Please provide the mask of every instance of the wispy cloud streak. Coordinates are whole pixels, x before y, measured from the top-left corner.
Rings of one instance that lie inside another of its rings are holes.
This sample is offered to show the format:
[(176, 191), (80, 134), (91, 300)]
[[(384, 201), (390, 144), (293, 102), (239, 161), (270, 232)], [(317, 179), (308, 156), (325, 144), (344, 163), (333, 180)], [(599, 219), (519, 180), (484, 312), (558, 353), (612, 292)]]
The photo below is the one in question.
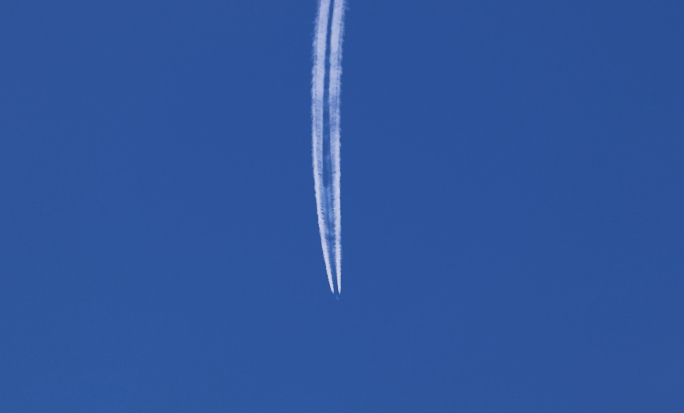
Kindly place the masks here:
[(330, 131), (332, 170), (333, 208), (334, 222), (335, 248), (334, 252), (337, 280), (338, 295), (341, 292), (341, 192), (340, 187), (341, 171), (340, 164), (341, 160), (340, 151), (340, 110), (342, 43), (344, 27), (344, 0), (335, 0), (331, 29), (331, 39), (329, 91)]
[(327, 202), (323, 179), (323, 150), (324, 116), (325, 69), (327, 42), (327, 33), (330, 5), (330, 0), (320, 0), (316, 24), (316, 29), (314, 37), (313, 52), (314, 63), (312, 74), (312, 135), (313, 145), (312, 149), (316, 204), (317, 208), (318, 222), (326, 270), (331, 291), (334, 292), (328, 241), (326, 235), (325, 215)]
[[(344, 0), (334, 0), (330, 19), (331, 0), (320, 0), (313, 46), (314, 61), (312, 87), (312, 121), (314, 178), (319, 228), (325, 264), (331, 291), (335, 293), (334, 280), (337, 286), (337, 294), (341, 293), (341, 203), (340, 180), (341, 176), (340, 159), (340, 108), (343, 25), (345, 6)], [(325, 86), (326, 80), (328, 81), (327, 100)], [(329, 70), (326, 74), (326, 62), (329, 66)], [(328, 36), (330, 49), (328, 56)]]

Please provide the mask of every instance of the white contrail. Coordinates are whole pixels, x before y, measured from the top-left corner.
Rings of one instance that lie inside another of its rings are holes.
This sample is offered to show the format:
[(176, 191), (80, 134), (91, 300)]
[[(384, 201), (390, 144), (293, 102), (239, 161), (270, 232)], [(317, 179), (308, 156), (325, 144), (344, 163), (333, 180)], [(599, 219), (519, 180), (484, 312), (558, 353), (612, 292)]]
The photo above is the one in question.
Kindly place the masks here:
[(318, 223), (327, 275), (331, 290), (334, 294), (332, 274), (329, 256), (329, 248), (326, 236), (325, 209), (324, 200), (326, 196), (323, 181), (323, 144), (324, 122), (324, 96), (325, 68), (327, 41), (327, 29), (329, 16), (330, 0), (320, 0), (316, 24), (316, 31), (314, 36), (313, 53), (314, 62), (312, 74), (312, 127), (313, 145), (312, 149), (316, 203), (317, 207)]
[[(314, 39), (314, 60), (312, 90), (313, 165), (319, 229), (328, 279), (331, 290), (335, 294), (333, 271), (336, 275), (337, 293), (341, 293), (341, 213), (340, 188), (340, 91), (344, 7), (344, 0), (334, 0), (330, 30), (330, 47), (327, 103), (325, 97), (326, 63), (331, 0), (320, 0)], [(325, 127), (326, 120), (329, 124), (329, 131)]]
[(341, 83), (341, 69), (344, 9), (344, 0), (335, 0), (332, 20), (330, 42), (331, 47), (330, 56), (329, 100), (330, 122), (330, 142), (332, 165), (333, 208), (334, 218), (335, 250), (334, 249), (338, 294), (341, 293), (341, 199), (340, 180), (341, 176), (340, 159), (340, 105)]

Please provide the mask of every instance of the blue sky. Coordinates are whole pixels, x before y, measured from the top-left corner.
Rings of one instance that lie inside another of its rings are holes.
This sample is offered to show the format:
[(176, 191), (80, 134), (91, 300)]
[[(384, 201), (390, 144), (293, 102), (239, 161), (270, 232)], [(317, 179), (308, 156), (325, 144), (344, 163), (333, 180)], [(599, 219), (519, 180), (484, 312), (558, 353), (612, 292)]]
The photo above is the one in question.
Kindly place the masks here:
[(348, 1), (342, 81), (342, 228), (344, 289), (339, 301), (329, 291), (318, 232), (311, 165), (311, 47), (316, 1), (139, 1), (5, 1), (0, 6), (0, 293), (0, 412), (95, 412), (671, 412), (684, 410), (684, 259), (684, 142), (684, 25), (684, 5), (676, 2), (616, 1), (533, 2), (477, 1)]

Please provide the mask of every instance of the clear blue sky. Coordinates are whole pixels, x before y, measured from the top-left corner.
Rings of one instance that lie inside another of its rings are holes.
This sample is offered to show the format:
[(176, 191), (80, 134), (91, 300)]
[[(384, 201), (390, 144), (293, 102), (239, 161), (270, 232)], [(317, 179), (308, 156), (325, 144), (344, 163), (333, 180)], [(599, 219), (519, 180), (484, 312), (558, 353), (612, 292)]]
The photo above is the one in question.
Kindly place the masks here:
[(675, 1), (349, 1), (343, 62), (342, 129), (343, 293), (338, 302), (328, 289), (317, 226), (311, 165), (310, 76), (315, 1), (8, 1), (0, 3), (0, 412), (540, 412), (681, 412), (684, 402), (684, 3)]

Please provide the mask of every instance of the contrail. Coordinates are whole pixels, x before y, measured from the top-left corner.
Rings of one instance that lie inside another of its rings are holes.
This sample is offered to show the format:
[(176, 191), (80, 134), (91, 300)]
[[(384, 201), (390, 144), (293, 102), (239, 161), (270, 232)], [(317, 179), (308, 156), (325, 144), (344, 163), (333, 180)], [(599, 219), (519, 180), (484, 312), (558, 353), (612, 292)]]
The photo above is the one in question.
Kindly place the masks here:
[[(312, 74), (312, 113), (313, 159), (314, 177), (319, 229), (327, 275), (331, 290), (335, 294), (334, 277), (337, 285), (337, 294), (341, 293), (341, 242), (340, 157), (340, 119), (341, 67), (344, 9), (344, 0), (333, 0), (332, 19), (330, 18), (331, 0), (320, 0), (313, 46), (314, 64)], [(328, 28), (330, 19), (330, 52), (328, 57)], [(328, 82), (327, 101), (325, 87), (326, 77)], [(326, 74), (326, 63), (329, 63), (329, 70)]]
[(316, 21), (316, 31), (314, 37), (313, 52), (314, 62), (312, 74), (312, 126), (313, 146), (312, 150), (315, 190), (319, 230), (321, 238), (324, 259), (330, 287), (334, 294), (334, 289), (329, 257), (329, 248), (326, 236), (325, 213), (324, 197), (325, 193), (323, 182), (323, 164), (324, 98), (325, 67), (327, 38), (327, 32), (330, 4), (330, 0), (320, 0), (318, 14)]
[(337, 279), (338, 294), (341, 293), (341, 201), (340, 180), (341, 176), (340, 159), (340, 104), (341, 82), (342, 41), (343, 37), (344, 0), (335, 0), (331, 30), (330, 75), (329, 95), (331, 152), (333, 183), (333, 203), (335, 246), (334, 250)]

